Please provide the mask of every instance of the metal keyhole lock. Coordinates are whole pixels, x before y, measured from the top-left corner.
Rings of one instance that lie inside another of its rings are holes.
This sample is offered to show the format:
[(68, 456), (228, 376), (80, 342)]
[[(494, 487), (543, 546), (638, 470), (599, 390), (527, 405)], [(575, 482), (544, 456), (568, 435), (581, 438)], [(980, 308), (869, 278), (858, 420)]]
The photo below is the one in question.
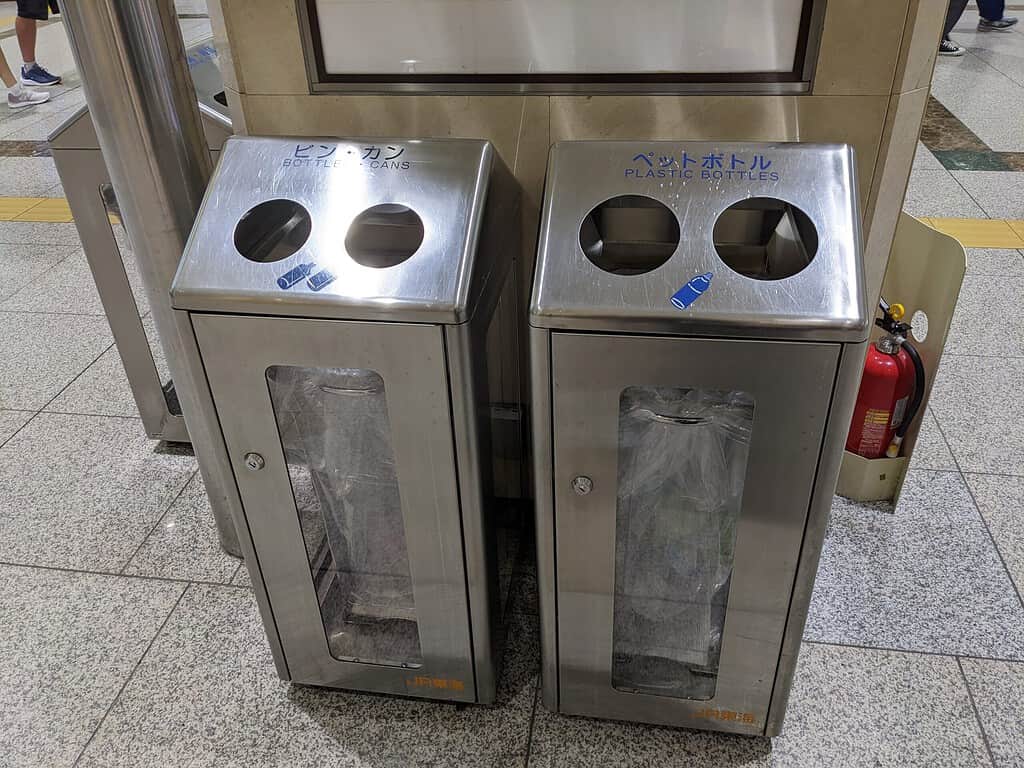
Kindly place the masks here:
[(251, 471), (258, 471), (264, 468), (265, 464), (265, 460), (259, 453), (249, 452), (243, 457), (246, 467)]
[(576, 494), (583, 496), (589, 494), (593, 488), (593, 482), (591, 478), (583, 475), (578, 475), (572, 481), (572, 487)]

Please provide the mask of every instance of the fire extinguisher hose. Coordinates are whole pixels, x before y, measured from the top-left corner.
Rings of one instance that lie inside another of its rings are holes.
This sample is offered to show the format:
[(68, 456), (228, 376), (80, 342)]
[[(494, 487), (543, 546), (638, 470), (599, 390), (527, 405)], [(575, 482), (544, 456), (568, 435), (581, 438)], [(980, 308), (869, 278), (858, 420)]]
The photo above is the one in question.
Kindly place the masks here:
[(919, 354), (914, 346), (909, 341), (905, 340), (902, 345), (911, 361), (915, 371), (915, 385), (913, 395), (902, 420), (894, 435), (886, 453), (887, 458), (895, 458), (899, 453), (900, 447), (907, 432), (916, 417), (924, 397), (926, 374)]

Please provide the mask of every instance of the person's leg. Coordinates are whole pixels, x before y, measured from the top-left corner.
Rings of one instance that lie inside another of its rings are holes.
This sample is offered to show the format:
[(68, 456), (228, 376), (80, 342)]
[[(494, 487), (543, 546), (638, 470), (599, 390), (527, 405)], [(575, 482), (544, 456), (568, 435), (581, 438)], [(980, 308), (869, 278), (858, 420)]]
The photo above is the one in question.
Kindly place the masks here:
[(61, 78), (48, 72), (35, 62), (36, 53), (37, 23), (47, 19), (49, 10), (47, 0), (17, 0), (18, 16), (15, 23), (15, 29), (23, 61), (20, 73), (20, 79), (25, 85), (53, 86), (61, 83)]
[(968, 0), (950, 0), (943, 30), (942, 40), (949, 40), (949, 36), (953, 28), (961, 17), (968, 3)]
[(26, 63), (34, 63), (35, 59), (35, 48), (37, 36), (37, 20), (26, 18), (20, 16), (16, 18), (15, 27), (16, 34), (23, 61)]
[(980, 16), (978, 27), (978, 31), (994, 31), (1005, 32), (1010, 31), (1018, 22), (1017, 17), (1004, 16), (1005, 6), (1005, 0), (978, 0), (978, 4)]
[(1005, 0), (977, 0), (977, 3), (981, 17), (989, 21), (998, 21), (1003, 18), (1005, 9)]
[(19, 83), (12, 72), (1, 49), (0, 51), (0, 79), (7, 88), (11, 89), (20, 84)]
[(18, 109), (46, 102), (49, 98), (49, 94), (25, 88), (9, 67), (5, 57), (0, 49), (0, 80), (8, 89), (7, 100), (9, 108)]

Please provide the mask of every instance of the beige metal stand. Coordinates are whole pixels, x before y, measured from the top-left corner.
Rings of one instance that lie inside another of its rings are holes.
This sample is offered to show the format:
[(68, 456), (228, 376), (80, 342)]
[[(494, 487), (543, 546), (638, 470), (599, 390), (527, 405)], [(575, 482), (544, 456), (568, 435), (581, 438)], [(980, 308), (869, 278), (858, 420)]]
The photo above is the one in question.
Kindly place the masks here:
[[(912, 327), (911, 338), (922, 359), (927, 379), (926, 390), (916, 421), (910, 428), (902, 445), (902, 455), (896, 458), (867, 459), (844, 450), (837, 490), (839, 495), (858, 501), (898, 500), (906, 470), (913, 452), (950, 326), (965, 271), (965, 254), (963, 246), (954, 238), (933, 229), (906, 213), (901, 213), (881, 295), (889, 301), (903, 304)], [(882, 334), (877, 328), (874, 339)]]

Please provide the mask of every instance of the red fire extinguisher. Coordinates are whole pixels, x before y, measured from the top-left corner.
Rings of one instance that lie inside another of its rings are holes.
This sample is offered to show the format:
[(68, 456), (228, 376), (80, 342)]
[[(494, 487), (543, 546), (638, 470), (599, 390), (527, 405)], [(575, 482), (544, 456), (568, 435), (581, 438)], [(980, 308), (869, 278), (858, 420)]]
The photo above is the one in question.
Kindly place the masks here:
[(925, 373), (919, 354), (908, 339), (910, 324), (901, 322), (905, 313), (904, 306), (895, 303), (890, 305), (883, 298), (879, 303), (883, 316), (874, 321), (887, 333), (868, 349), (864, 372), (846, 445), (847, 450), (869, 459), (898, 456), (902, 442), (921, 405), (925, 386)]

